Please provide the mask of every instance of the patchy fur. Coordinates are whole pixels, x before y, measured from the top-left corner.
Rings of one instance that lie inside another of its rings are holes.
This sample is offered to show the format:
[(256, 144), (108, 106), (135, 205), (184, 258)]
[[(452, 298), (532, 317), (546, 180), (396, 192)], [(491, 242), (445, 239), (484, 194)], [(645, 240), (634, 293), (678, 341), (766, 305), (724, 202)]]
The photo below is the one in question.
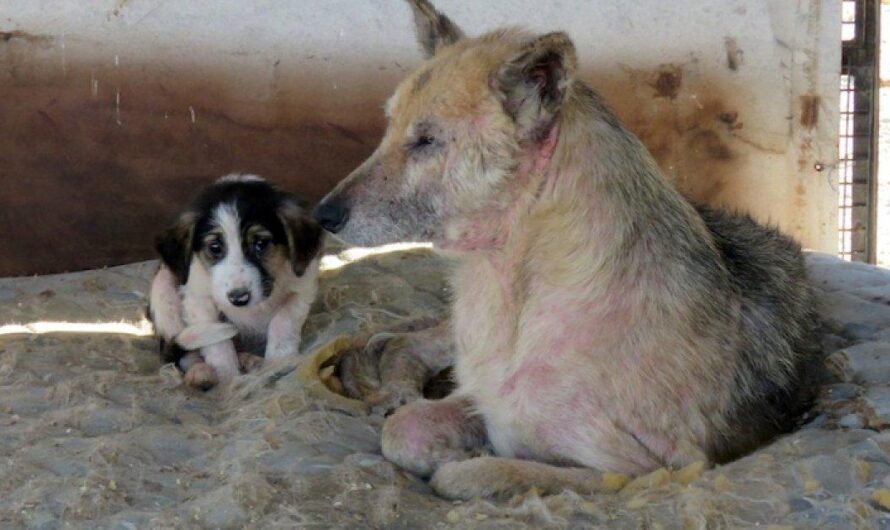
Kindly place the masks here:
[[(814, 326), (814, 301), (797, 243), (747, 218), (691, 205), (669, 185), (649, 153), (588, 86), (576, 78), (575, 46), (563, 32), (536, 36), (514, 28), (454, 41), (452, 29), (437, 38), (428, 29), (454, 27), (423, 1), (420, 41), (435, 54), (397, 88), (386, 109), (391, 123), (377, 151), (323, 200), (319, 209), (338, 214), (319, 218), (325, 227), (360, 245), (376, 245), (402, 240), (431, 240), (460, 260), (453, 278), (457, 395), (444, 403), (417, 401), (398, 410), (384, 425), (383, 450), (387, 458), (415, 472), (432, 475), (432, 486), (448, 498), (514, 493), (539, 482), (551, 490), (561, 486), (590, 491), (603, 471), (637, 475), (662, 466), (679, 467), (702, 459), (720, 463), (787, 429), (806, 401), (799, 387)], [(464, 460), (483, 442), (491, 445), (497, 457)], [(460, 413), (441, 414), (440, 407), (461, 399)], [(479, 423), (484, 425), (485, 441), (478, 439)]]

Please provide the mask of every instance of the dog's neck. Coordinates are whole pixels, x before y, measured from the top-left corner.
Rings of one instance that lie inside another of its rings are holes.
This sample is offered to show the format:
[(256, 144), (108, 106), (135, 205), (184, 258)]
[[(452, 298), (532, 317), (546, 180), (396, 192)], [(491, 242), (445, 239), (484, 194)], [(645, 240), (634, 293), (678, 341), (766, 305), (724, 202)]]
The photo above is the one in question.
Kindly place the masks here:
[(477, 253), (497, 255), (503, 253), (512, 233), (516, 227), (525, 217), (540, 197), (552, 193), (558, 172), (551, 170), (551, 160), (559, 143), (560, 129), (559, 123), (555, 121), (542, 138), (531, 140), (521, 146), (520, 162), (516, 170), (509, 178), (511, 191), (506, 194), (507, 198), (498, 204), (490, 206), (483, 211), (468, 215), (462, 223), (453, 227), (455, 234), (443, 241), (437, 242), (437, 246), (444, 250), (459, 253)]
[[(485, 261), (504, 272), (532, 258), (528, 252), (539, 252), (540, 245), (529, 239), (531, 231), (538, 238), (547, 238), (541, 230), (560, 231), (549, 236), (563, 241), (566, 245), (589, 249), (606, 269), (621, 275), (622, 260), (638, 261), (627, 250), (668, 244), (647, 231), (656, 226), (669, 226), (678, 236), (681, 231), (685, 239), (703, 241), (710, 238), (704, 225), (693, 209), (666, 181), (654, 160), (640, 141), (622, 126), (618, 120), (588, 87), (581, 85), (568, 98), (557, 120), (543, 139), (524, 146), (521, 161), (511, 180), (515, 190), (510, 202), (485, 215), (476, 238), (467, 238), (452, 249)], [(559, 260), (559, 248), (553, 255), (539, 256), (533, 259)], [(642, 237), (647, 238), (644, 245), (639, 244)]]

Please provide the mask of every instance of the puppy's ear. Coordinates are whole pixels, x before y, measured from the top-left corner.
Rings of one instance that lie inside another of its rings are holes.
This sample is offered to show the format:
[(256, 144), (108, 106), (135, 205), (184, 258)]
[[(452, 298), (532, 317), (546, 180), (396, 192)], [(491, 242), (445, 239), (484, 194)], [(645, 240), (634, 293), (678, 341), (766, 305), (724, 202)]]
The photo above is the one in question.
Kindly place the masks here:
[(527, 43), (503, 65), (498, 70), (491, 81), (492, 88), (502, 103), (506, 112), (515, 120), (522, 140), (539, 140), (545, 138), (549, 132), (564, 101), (567, 89), (574, 76), (577, 64), (575, 48), (569, 36), (561, 32), (554, 32), (537, 37)]
[(463, 32), (447, 17), (441, 13), (427, 0), (407, 0), (413, 11), (415, 21), (417, 38), (427, 58), (432, 57), (440, 48), (454, 43), (464, 37)]
[(295, 274), (298, 278), (303, 275), (308, 266), (321, 250), (323, 239), (323, 233), (319, 224), (314, 220), (306, 209), (294, 197), (289, 197), (279, 206), (278, 215), (283, 225), (287, 240), (290, 260)]
[(165, 231), (156, 237), (155, 247), (163, 262), (175, 275), (179, 284), (187, 283), (190, 265), (195, 225), (198, 216), (191, 212), (185, 212)]

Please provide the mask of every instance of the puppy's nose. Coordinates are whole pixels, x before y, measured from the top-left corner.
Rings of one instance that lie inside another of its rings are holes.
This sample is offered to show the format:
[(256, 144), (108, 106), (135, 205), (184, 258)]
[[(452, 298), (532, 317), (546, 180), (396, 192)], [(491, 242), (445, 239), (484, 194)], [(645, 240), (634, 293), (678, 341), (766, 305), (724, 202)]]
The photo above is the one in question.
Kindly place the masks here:
[(321, 225), (324, 229), (332, 233), (337, 233), (344, 227), (349, 217), (349, 209), (344, 206), (341, 202), (334, 200), (330, 201), (324, 201), (317, 206), (314, 213), (314, 217)]
[(250, 300), (251, 296), (250, 291), (246, 289), (235, 289), (227, 293), (228, 300), (235, 306), (244, 306), (248, 304)]

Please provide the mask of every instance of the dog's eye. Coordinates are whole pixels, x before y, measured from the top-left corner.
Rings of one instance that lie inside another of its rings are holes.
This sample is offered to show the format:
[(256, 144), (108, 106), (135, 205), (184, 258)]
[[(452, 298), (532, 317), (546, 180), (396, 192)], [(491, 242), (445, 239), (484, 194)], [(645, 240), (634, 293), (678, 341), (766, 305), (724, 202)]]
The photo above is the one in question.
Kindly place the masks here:
[(207, 246), (207, 251), (210, 256), (214, 258), (218, 258), (222, 256), (223, 252), (223, 245), (219, 240), (215, 240), (210, 242)]
[(261, 254), (266, 251), (271, 244), (271, 239), (262, 237), (255, 239), (254, 244), (254, 249), (257, 254)]
[(434, 137), (427, 135), (421, 135), (414, 140), (405, 145), (406, 150), (416, 152), (421, 151), (433, 146), (437, 145), (437, 141)]
[(430, 136), (420, 136), (416, 141), (414, 145), (416, 147), (423, 147), (435, 144), (435, 139)]

